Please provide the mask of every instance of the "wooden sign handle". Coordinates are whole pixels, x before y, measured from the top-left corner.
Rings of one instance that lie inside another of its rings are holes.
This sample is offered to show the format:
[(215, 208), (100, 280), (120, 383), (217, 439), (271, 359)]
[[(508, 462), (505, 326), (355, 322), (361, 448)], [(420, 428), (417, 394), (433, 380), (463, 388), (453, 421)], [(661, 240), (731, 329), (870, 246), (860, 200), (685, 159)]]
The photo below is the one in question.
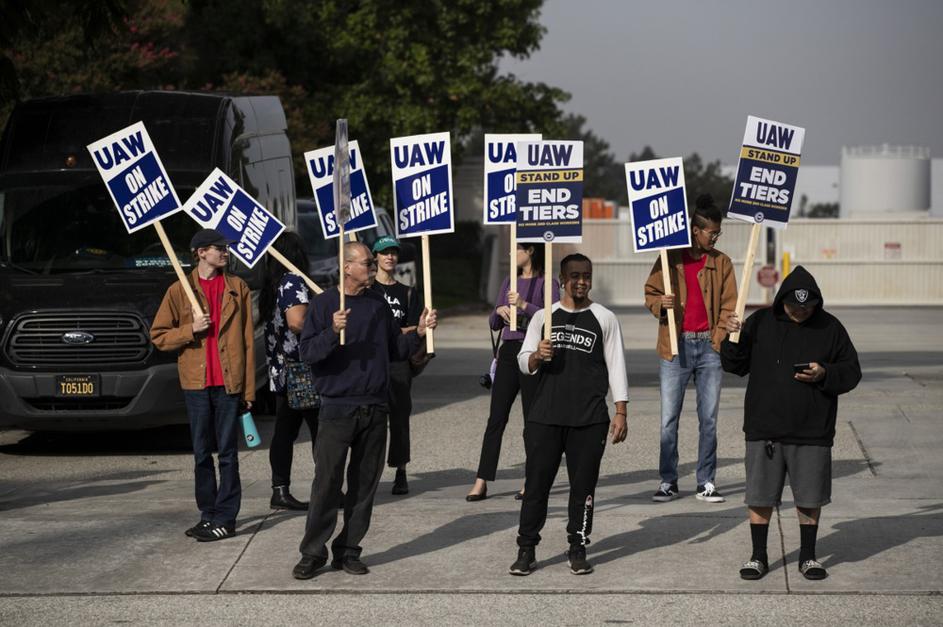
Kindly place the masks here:
[[(423, 277), (423, 297), (425, 306), (430, 312), (433, 308), (432, 299), (431, 274), (429, 244), (429, 236), (425, 234), (421, 236), (421, 246)], [(430, 356), (435, 355), (433, 330), (427, 328), (425, 337), (426, 341), (426, 351)]]
[[(517, 259), (516, 255), (517, 243), (516, 224), (510, 224), (510, 239), (509, 292), (517, 292)], [(510, 331), (517, 331), (517, 306), (510, 306), (509, 327)]]
[(552, 243), (548, 242), (545, 246), (544, 294), (544, 328), (543, 339), (551, 340), (552, 322), (552, 312), (553, 296), (552, 292), (553, 288), (553, 274), (551, 269), (553, 268), (553, 260)]
[(294, 264), (290, 261), (281, 253), (273, 247), (270, 247), (267, 252), (287, 269), (293, 273), (301, 276), (310, 289), (317, 294), (321, 294), (323, 291), (312, 279), (305, 274)]
[[(345, 231), (343, 223), (339, 223), (338, 249), (339, 277), (339, 311), (345, 311), (345, 305), (344, 266), (345, 258), (345, 242), (344, 237)], [(341, 329), (339, 339), (339, 345), (344, 346), (346, 338), (345, 329)]]
[(348, 235), (348, 240), (352, 242), (354, 242), (358, 241), (356, 232), (349, 232)]
[[(750, 280), (754, 263), (756, 251), (762, 227), (759, 223), (754, 223), (749, 242), (744, 264), (737, 301), (735, 313), (742, 325), (746, 301), (748, 296), (750, 284)], [(732, 343), (739, 343), (740, 335), (740, 331), (730, 334), (729, 338)]]
[[(668, 312), (667, 316), (668, 320), (670, 347), (672, 356), (678, 355), (678, 335), (675, 314), (676, 307)], [(670, 268), (666, 249), (661, 249), (660, 256), (664, 289), (665, 295), (670, 296), (673, 294), (671, 280)]]
[(153, 225), (178, 278), (190, 302), (194, 318), (203, 315), (203, 311), (174, 251), (167, 235), (160, 221), (155, 221)]

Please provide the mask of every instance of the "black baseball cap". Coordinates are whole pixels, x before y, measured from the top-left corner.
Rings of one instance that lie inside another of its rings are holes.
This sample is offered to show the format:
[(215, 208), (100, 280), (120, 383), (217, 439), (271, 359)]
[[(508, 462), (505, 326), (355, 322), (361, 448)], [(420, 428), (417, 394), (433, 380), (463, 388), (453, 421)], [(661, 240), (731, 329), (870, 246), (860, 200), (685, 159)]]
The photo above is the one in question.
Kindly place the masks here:
[(190, 249), (195, 250), (199, 248), (204, 248), (212, 246), (226, 246), (233, 242), (226, 238), (218, 231), (214, 229), (205, 228), (196, 232), (191, 239), (190, 244)]
[(804, 307), (813, 307), (818, 305), (821, 303), (821, 299), (812, 291), (805, 289), (796, 289), (788, 292), (784, 297), (783, 302)]

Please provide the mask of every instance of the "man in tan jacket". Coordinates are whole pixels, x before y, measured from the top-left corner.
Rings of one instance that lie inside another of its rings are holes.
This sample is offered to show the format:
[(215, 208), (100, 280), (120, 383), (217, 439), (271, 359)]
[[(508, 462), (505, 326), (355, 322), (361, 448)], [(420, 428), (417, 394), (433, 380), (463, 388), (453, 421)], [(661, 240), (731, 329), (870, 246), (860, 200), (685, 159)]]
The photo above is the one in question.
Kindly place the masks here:
[[(185, 291), (179, 280), (169, 287), (155, 316), (151, 329), (151, 341), (161, 351), (178, 351), (178, 373), (189, 417), (195, 461), (195, 497), (202, 516), (200, 522), (186, 530), (186, 535), (203, 542), (223, 539), (235, 535), (235, 524), (241, 501), (241, 486), (238, 468), (238, 414), (240, 407), (251, 408), (255, 391), (254, 336), (249, 287), (240, 278), (225, 274), (229, 256), (226, 239), (214, 229), (202, 229), (193, 236), (189, 245), (198, 264), (188, 279), (204, 313), (195, 317)], [(219, 484), (212, 455), (214, 446), (218, 447)]]
[[(691, 248), (668, 251), (669, 272), (672, 288), (672, 296), (665, 295), (663, 273), (660, 258), (656, 261), (645, 286), (645, 304), (659, 321), (657, 350), (660, 357), (661, 433), (659, 471), (662, 481), (652, 500), (665, 503), (678, 497), (678, 423), (686, 387), (692, 375), (695, 381), (699, 427), (698, 461), (696, 471), (697, 499), (708, 502), (724, 502), (724, 498), (715, 487), (716, 457), (716, 426), (722, 377), (719, 349), (726, 334), (724, 325), (728, 316), (735, 311), (737, 292), (733, 266), (729, 257), (714, 247), (721, 234), (722, 214), (709, 195), (702, 195), (697, 200), (691, 221)], [(668, 325), (668, 315), (674, 316), (679, 335), (678, 356), (671, 355)]]

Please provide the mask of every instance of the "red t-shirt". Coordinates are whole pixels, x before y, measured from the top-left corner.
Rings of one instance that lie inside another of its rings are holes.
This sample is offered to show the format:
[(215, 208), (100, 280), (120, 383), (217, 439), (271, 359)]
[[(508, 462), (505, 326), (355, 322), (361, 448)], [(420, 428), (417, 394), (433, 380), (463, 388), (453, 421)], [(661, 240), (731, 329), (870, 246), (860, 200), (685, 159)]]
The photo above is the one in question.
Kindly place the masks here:
[(683, 331), (696, 332), (709, 331), (709, 324), (705, 303), (697, 275), (706, 264), (707, 254), (703, 255), (697, 260), (692, 259), (687, 252), (683, 252), (682, 257), (684, 267), (687, 295), (683, 321)]
[(219, 357), (218, 344), (218, 338), (221, 315), (222, 298), (226, 283), (221, 273), (208, 280), (200, 278), (200, 285), (207, 299), (210, 319), (210, 325), (206, 332), (206, 387), (224, 385), (223, 372)]

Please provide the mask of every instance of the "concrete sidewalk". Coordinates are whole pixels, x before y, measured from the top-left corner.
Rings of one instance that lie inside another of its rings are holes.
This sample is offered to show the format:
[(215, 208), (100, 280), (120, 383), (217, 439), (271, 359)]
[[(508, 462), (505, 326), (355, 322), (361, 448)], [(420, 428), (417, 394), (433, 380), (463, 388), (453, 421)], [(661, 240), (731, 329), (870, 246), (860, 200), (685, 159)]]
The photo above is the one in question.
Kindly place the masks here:
[[(192, 462), (182, 433), (50, 438), (13, 433), (0, 436), (0, 623), (20, 623), (64, 619), (97, 622), (128, 616), (173, 622), (204, 622), (210, 607), (212, 623), (339, 621), (384, 623), (671, 622), (795, 622), (800, 611), (827, 611), (829, 622), (943, 622), (943, 463), (939, 409), (943, 402), (943, 345), (940, 309), (875, 310), (837, 310), (860, 351), (865, 377), (858, 390), (842, 398), (834, 454), (833, 504), (824, 509), (817, 552), (831, 575), (822, 582), (808, 582), (797, 573), (798, 528), (788, 488), (770, 531), (771, 572), (760, 582), (743, 582), (736, 572), (751, 550), (743, 499), (742, 380), (726, 379), (721, 405), (717, 483), (728, 502), (710, 505), (693, 499), (697, 422), (691, 389), (681, 424), (681, 499), (664, 505), (649, 500), (657, 484), (659, 403), (652, 317), (640, 312), (621, 312), (630, 372), (629, 439), (608, 449), (604, 458), (589, 556), (597, 571), (591, 576), (572, 577), (565, 561), (566, 476), (561, 472), (551, 498), (551, 511), (538, 552), (539, 569), (529, 577), (510, 577), (505, 571), (516, 555), (515, 537), (519, 505), (512, 497), (523, 481), (522, 419), (516, 406), (504, 440), (499, 477), (482, 503), (466, 503), (487, 413), (488, 395), (476, 382), (490, 361), (486, 324), (480, 315), (446, 319), (437, 335), (437, 359), (415, 383), (409, 496), (391, 497), (392, 471), (385, 472), (363, 556), (372, 573), (361, 578), (328, 569), (310, 582), (290, 577), (304, 525), (303, 515), (271, 511), (267, 449), (242, 452), (240, 463), (245, 493), (237, 538), (203, 545), (183, 537), (183, 530), (198, 519), (192, 500)], [(313, 472), (307, 434), (295, 446), (294, 494), (305, 499)], [(268, 441), (273, 423), (262, 419), (263, 441)], [(285, 593), (316, 594), (302, 599)]]

